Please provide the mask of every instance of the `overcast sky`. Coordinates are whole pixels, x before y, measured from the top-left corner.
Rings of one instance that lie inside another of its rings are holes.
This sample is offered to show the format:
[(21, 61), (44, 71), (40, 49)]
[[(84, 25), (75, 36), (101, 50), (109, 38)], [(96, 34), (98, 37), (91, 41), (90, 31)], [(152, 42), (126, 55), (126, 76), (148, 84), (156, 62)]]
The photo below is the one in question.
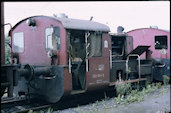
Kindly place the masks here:
[[(60, 13), (65, 13), (70, 18), (89, 20), (92, 15), (93, 17), (93, 21), (99, 22), (108, 25), (110, 28), (111, 32), (116, 33), (117, 29), (118, 26), (122, 26), (125, 28), (125, 32), (135, 29), (140, 28), (147, 28), (151, 26), (157, 26), (161, 29), (170, 30), (170, 5), (169, 1), (116, 1), (118, 2), (110, 1), (107, 2), (103, 1), (104, 2), (98, 1), (91, 2), (89, 1), (85, 2), (79, 1), (81, 2), (64, 2), (60, 1), (62, 2), (5, 2), (4, 4), (5, 16), (5, 23), (11, 23), (13, 27), (17, 22), (18, 22), (23, 19), (30, 16), (40, 15), (53, 16), (53, 14)], [(9, 28), (9, 26), (6, 26), (6, 33)]]

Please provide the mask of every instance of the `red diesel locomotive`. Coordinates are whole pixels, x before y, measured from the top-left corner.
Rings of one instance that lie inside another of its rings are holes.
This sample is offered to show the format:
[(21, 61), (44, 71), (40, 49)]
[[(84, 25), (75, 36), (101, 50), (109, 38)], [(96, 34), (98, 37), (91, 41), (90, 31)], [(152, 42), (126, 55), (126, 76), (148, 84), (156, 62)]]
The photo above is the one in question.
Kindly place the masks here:
[[(8, 97), (18, 97), (22, 93), (26, 95), (30, 95), (34, 98), (39, 98), (52, 103), (58, 102), (63, 96), (81, 93), (108, 88), (115, 85), (119, 79), (125, 82), (136, 82), (144, 80), (151, 82), (152, 80), (152, 64), (148, 50), (149, 46), (141, 45), (134, 49), (133, 48), (133, 38), (125, 34), (109, 34), (110, 30), (109, 27), (103, 24), (92, 21), (85, 20), (73, 19), (66, 17), (33, 16), (24, 19), (17, 23), (10, 31), (11, 36), (12, 64), (8, 65), (2, 65), (1, 79), (4, 75), (1, 85), (1, 96), (3, 95), (6, 88), (8, 89)], [(144, 53), (146, 51), (146, 59), (140, 59), (140, 55)]]

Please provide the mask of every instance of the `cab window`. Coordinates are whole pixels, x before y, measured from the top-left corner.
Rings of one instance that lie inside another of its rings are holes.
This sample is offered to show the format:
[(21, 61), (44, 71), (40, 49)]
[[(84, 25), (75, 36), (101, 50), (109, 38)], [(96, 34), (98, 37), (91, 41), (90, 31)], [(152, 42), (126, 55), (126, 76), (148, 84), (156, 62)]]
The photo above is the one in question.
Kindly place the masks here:
[(14, 33), (13, 38), (13, 44), (14, 48), (13, 46), (13, 52), (24, 52), (24, 33), (22, 32), (17, 32), (19, 33)]
[(168, 48), (167, 41), (167, 35), (162, 35), (160, 36), (155, 36), (155, 49), (167, 49)]
[(49, 50), (60, 50), (60, 44), (61, 46), (60, 37), (60, 31), (59, 27), (49, 27), (51, 28), (46, 28), (45, 32), (46, 40), (46, 48), (47, 52)]

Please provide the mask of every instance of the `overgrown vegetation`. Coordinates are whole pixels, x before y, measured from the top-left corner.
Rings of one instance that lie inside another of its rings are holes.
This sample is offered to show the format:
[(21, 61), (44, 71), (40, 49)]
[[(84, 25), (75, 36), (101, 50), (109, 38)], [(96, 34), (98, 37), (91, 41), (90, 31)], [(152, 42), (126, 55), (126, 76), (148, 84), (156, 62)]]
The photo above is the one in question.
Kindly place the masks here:
[[(116, 90), (118, 95), (116, 95), (118, 96), (114, 98), (114, 102), (115, 100), (118, 104), (122, 104), (136, 102), (140, 102), (144, 100), (144, 96), (150, 93), (155, 91), (157, 89), (161, 87), (161, 83), (154, 83), (150, 84), (146, 84), (146, 86), (141, 90), (138, 88), (133, 90), (129, 87), (131, 87), (130, 83), (129, 85), (124, 84), (125, 88), (123, 88), (123, 85), (116, 85)], [(118, 90), (119, 89), (121, 90)], [(126, 94), (128, 95), (125, 95)]]
[(165, 75), (163, 75), (163, 82), (165, 86), (169, 84), (170, 78), (169, 76)]
[(132, 90), (131, 83), (129, 83), (125, 84), (121, 82), (115, 85), (116, 91), (116, 92), (118, 96), (121, 95), (129, 94), (131, 91)]
[(11, 45), (11, 41), (10, 37), (6, 36), (5, 37), (5, 64), (10, 64), (11, 62), (11, 50), (10, 45), (11, 47), (10, 43)]
[[(105, 101), (110, 99), (105, 95), (105, 98), (101, 101), (96, 101), (95, 103), (91, 104), (90, 103), (91, 107), (82, 108), (78, 107), (74, 110), (74, 111), (82, 113), (102, 113), (106, 111), (107, 110), (113, 109), (117, 107), (118, 105), (123, 104), (129, 104), (135, 102), (140, 102), (144, 100), (145, 96), (146, 96), (151, 93), (155, 91), (161, 87), (162, 85), (162, 83), (155, 83), (149, 84), (146, 82), (143, 87), (140, 86), (136, 88), (132, 88), (132, 84), (130, 83), (126, 83), (125, 85), (122, 81), (121, 83), (117, 84), (115, 88), (116, 88), (116, 90), (117, 96), (109, 100), (111, 102)], [(111, 103), (112, 101), (112, 105)], [(87, 110), (84, 110), (85, 109)]]

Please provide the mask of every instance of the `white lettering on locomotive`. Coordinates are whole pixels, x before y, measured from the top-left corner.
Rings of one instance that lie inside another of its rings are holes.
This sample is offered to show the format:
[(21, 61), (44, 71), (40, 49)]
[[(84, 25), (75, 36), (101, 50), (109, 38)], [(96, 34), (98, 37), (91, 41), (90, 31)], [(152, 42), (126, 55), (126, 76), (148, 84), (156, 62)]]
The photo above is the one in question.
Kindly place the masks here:
[(99, 78), (104, 77), (104, 74), (94, 74), (93, 73), (92, 78)]

